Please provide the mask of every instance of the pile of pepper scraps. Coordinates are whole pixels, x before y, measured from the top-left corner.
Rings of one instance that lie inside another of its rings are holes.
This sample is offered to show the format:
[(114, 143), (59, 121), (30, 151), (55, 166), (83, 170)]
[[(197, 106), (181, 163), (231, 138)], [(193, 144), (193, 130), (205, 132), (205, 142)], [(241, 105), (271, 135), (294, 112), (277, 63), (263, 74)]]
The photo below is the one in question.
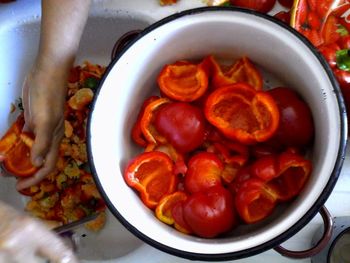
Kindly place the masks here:
[(312, 163), (305, 156), (313, 141), (314, 133), (313, 119), (309, 107), (293, 89), (286, 87), (277, 87), (264, 91), (262, 73), (248, 57), (243, 57), (229, 65), (222, 65), (214, 56), (210, 55), (199, 61), (184, 60), (165, 65), (158, 76), (157, 81), (161, 96), (151, 96), (145, 99), (131, 132), (134, 143), (142, 147), (143, 151), (130, 160), (124, 172), (124, 178), (127, 184), (137, 192), (144, 205), (154, 211), (156, 218), (184, 233), (210, 238), (226, 233), (240, 224), (252, 224), (265, 219), (272, 213), (278, 204), (288, 202), (296, 198), (307, 182), (312, 170)]
[[(89, 169), (86, 148), (86, 125), (89, 107), (94, 95), (94, 91), (105, 70), (104, 67), (86, 62), (81, 66), (77, 66), (72, 69), (69, 78), (65, 108), (65, 133), (59, 149), (59, 158), (55, 170), (48, 175), (42, 182), (19, 192), (29, 198), (25, 210), (32, 215), (49, 223), (50, 226), (56, 226), (73, 222), (95, 213), (99, 213), (98, 217), (84, 226), (88, 229), (94, 231), (98, 231), (104, 226), (106, 219), (106, 206), (97, 189)], [(33, 134), (21, 131), (24, 125), (23, 112), (20, 111), (16, 120), (0, 140), (0, 153), (6, 157), (2, 165), (7, 172), (19, 178), (33, 175), (39, 169), (31, 164), (30, 151), (34, 138)]]

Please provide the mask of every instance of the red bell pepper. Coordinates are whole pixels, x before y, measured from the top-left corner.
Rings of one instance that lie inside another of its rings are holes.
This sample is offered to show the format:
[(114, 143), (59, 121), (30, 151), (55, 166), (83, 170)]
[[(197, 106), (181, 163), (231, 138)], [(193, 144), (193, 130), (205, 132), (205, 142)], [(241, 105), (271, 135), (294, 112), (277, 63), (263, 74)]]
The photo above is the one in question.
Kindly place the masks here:
[(232, 195), (228, 190), (221, 186), (215, 186), (204, 191), (193, 194), (183, 203), (183, 215), (185, 221), (196, 235), (207, 238), (211, 238), (230, 230), (237, 224), (236, 214), (234, 207), (234, 203)]
[(209, 71), (207, 67), (207, 64), (202, 62), (198, 64), (196, 64), (186, 61), (178, 61), (174, 63), (164, 66), (159, 75), (157, 80), (160, 89), (163, 94), (170, 98), (178, 101), (189, 102), (193, 101), (201, 97), (205, 93), (208, 88), (208, 77)]
[(272, 137), (278, 128), (280, 116), (278, 108), (273, 98), (267, 92), (254, 90), (251, 86), (243, 83), (238, 83), (219, 88), (213, 91), (208, 98), (206, 102), (204, 112), (208, 121), (217, 128), (227, 137), (238, 141), (244, 144), (252, 144), (265, 141)]
[(277, 201), (277, 197), (275, 193), (267, 186), (263, 180), (256, 178), (251, 178), (242, 182), (236, 193), (235, 198), (235, 203), (238, 213), (245, 223), (252, 224), (250, 223), (255, 223), (264, 219), (271, 214), (276, 205)]
[(286, 201), (290, 200), (298, 195), (304, 186), (311, 173), (312, 169), (311, 161), (296, 153), (290, 151), (286, 151), (277, 156), (273, 155), (263, 157), (257, 160), (251, 167), (251, 173), (252, 175), (261, 179), (266, 182), (266, 185), (274, 191), (280, 201)]
[(173, 147), (182, 153), (188, 153), (198, 148), (203, 143), (205, 136), (205, 131), (206, 121), (203, 113), (200, 108), (186, 102), (171, 102), (163, 106), (156, 112), (154, 120), (154, 125), (157, 131), (161, 135), (165, 138), (168, 143), (172, 144)]
[(192, 157), (189, 161), (188, 166), (188, 170), (185, 176), (185, 189), (190, 193), (194, 193), (207, 190), (211, 187), (215, 186), (222, 185), (221, 180), (221, 174), (224, 168), (223, 164), (216, 154), (212, 153), (204, 152), (199, 152)]
[(155, 210), (155, 214), (158, 219), (163, 222), (169, 225), (173, 225), (175, 222), (172, 212), (173, 207), (179, 202), (184, 201), (188, 198), (188, 196), (185, 192), (179, 191), (177, 191), (173, 193), (165, 196), (161, 199), (157, 206)]
[(186, 200), (177, 202), (172, 208), (171, 213), (172, 217), (174, 220), (174, 227), (179, 231), (185, 234), (192, 234), (193, 232), (189, 225), (186, 222), (184, 218), (184, 203), (187, 199)]
[(148, 143), (144, 136), (142, 132), (141, 125), (141, 119), (144, 113), (146, 107), (152, 102), (160, 98), (157, 96), (151, 96), (145, 100), (138, 114), (137, 120), (135, 122), (132, 128), (131, 135), (132, 138), (134, 142), (140, 146), (145, 147), (146, 147)]
[(161, 107), (166, 104), (171, 102), (170, 101), (170, 100), (166, 98), (159, 98), (149, 103), (145, 108), (142, 116), (140, 122), (141, 132), (142, 130), (143, 135), (149, 144), (157, 145), (159, 143), (166, 143), (166, 139), (158, 133), (154, 125), (155, 112)]
[(248, 160), (249, 155), (247, 146), (242, 144), (226, 140), (221, 141), (223, 142), (215, 142), (207, 148), (207, 151), (214, 153), (221, 159), (224, 165), (224, 168), (221, 174), (222, 180), (226, 183), (231, 183), (235, 177), (238, 171)]
[(214, 89), (239, 82), (243, 82), (251, 85), (254, 89), (258, 90), (262, 90), (263, 86), (263, 81), (262, 76), (260, 72), (252, 62), (246, 57), (241, 58), (231, 65), (226, 67), (219, 64), (216, 59), (212, 56), (208, 56), (205, 60), (206, 63), (210, 65), (212, 73), (212, 84)]
[(138, 191), (144, 204), (149, 208), (154, 209), (163, 197), (174, 192), (176, 188), (176, 176), (174, 173), (174, 165), (172, 160), (164, 153), (156, 151), (142, 153), (134, 158), (127, 166), (124, 173), (124, 179), (128, 185)]
[[(173, 161), (175, 163), (174, 172), (176, 175), (180, 174), (184, 175), (187, 171), (187, 164), (185, 163), (185, 159), (184, 155), (178, 152), (172, 145), (167, 143), (167, 144), (158, 145), (151, 149), (149, 150), (152, 151), (158, 151), (166, 153)], [(147, 149), (146, 147), (145, 152), (149, 151), (148, 147)]]
[(273, 191), (277, 193), (278, 199), (281, 201), (288, 201), (296, 197), (302, 190), (311, 174), (312, 170), (312, 165), (311, 161), (306, 159), (302, 156), (298, 154), (289, 152), (284, 152), (278, 156), (279, 169), (278, 174), (275, 178), (267, 182), (267, 184)]

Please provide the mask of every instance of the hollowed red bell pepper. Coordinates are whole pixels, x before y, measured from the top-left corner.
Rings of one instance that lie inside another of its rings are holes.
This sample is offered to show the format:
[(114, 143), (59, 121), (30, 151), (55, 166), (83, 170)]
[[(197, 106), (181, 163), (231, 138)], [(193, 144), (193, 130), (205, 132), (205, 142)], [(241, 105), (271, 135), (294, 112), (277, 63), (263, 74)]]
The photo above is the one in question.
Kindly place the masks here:
[(239, 82), (243, 82), (247, 83), (253, 87), (257, 90), (262, 90), (263, 86), (263, 80), (262, 76), (260, 72), (252, 62), (247, 57), (243, 57), (238, 60), (233, 64), (229, 66), (221, 66), (217, 60), (213, 56), (209, 56), (204, 60), (211, 66), (212, 76), (212, 84), (214, 88), (217, 88)]
[(243, 220), (245, 222), (249, 224), (254, 223), (260, 221), (264, 219), (271, 214), (276, 205), (277, 197), (275, 193), (267, 186), (263, 180), (256, 178), (251, 178), (242, 182), (239, 187), (235, 196), (235, 203), (238, 213)]
[(154, 209), (162, 198), (167, 195), (174, 192), (176, 188), (176, 176), (174, 173), (174, 164), (167, 154), (156, 151), (151, 152), (142, 153), (134, 158), (127, 166), (124, 173), (124, 179), (128, 185), (138, 191), (144, 204), (149, 208)]
[(205, 93), (208, 88), (208, 78), (209, 70), (206, 63), (202, 63), (196, 64), (186, 61), (178, 61), (174, 63), (164, 66), (157, 79), (159, 87), (161, 91), (165, 95), (170, 98), (178, 101), (189, 102), (193, 101), (201, 97)]
[(208, 98), (206, 102), (204, 111), (207, 119), (210, 123), (216, 127), (227, 137), (238, 141), (244, 144), (252, 144), (265, 141), (272, 137), (278, 128), (280, 115), (279, 110), (273, 98), (266, 91), (257, 91), (247, 84), (241, 83), (237, 83), (231, 85), (219, 88), (213, 91)]
[(288, 201), (298, 195), (304, 186), (311, 173), (312, 169), (311, 161), (296, 153), (290, 151), (286, 151), (277, 156), (273, 155), (263, 157), (257, 160), (251, 167), (251, 174), (261, 179), (266, 182), (266, 185), (274, 191), (280, 201)]
[(298, 154), (289, 152), (285, 152), (280, 154), (278, 158), (279, 167), (278, 176), (271, 180), (266, 183), (273, 191), (277, 193), (278, 199), (281, 201), (288, 201), (296, 197), (302, 190), (311, 174), (312, 170), (312, 165), (311, 161), (306, 159), (302, 156)]

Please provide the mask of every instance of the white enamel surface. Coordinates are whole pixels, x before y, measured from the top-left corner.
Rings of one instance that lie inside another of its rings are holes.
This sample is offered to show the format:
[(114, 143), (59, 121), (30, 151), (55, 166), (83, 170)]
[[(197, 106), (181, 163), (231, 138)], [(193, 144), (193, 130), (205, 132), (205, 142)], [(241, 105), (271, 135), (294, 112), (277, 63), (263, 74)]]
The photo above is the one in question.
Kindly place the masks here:
[[(340, 122), (337, 101), (330, 82), (318, 60), (302, 42), (291, 33), (272, 23), (258, 17), (241, 13), (217, 12), (209, 12), (182, 17), (159, 27), (144, 36), (127, 50), (110, 71), (103, 85), (95, 105), (91, 123), (91, 133), (92, 155), (98, 176), (104, 191), (113, 205), (125, 220), (144, 235), (166, 246), (189, 252), (212, 254), (234, 252), (261, 245), (286, 231), (302, 217), (315, 203), (328, 181), (336, 160), (340, 137)], [(221, 57), (236, 58), (247, 54), (253, 61), (266, 70), (277, 76), (287, 85), (296, 89), (310, 105), (315, 119), (316, 136), (312, 159), (315, 167), (311, 178), (302, 194), (294, 203), (273, 216), (268, 223), (254, 229), (241, 227), (228, 238), (209, 240), (184, 235), (156, 220), (152, 212), (144, 207), (138, 197), (124, 182), (122, 174), (126, 162), (138, 152), (129, 139), (130, 130), (141, 101), (155, 91), (155, 78), (162, 65), (180, 59), (193, 59), (203, 57), (209, 53)]]

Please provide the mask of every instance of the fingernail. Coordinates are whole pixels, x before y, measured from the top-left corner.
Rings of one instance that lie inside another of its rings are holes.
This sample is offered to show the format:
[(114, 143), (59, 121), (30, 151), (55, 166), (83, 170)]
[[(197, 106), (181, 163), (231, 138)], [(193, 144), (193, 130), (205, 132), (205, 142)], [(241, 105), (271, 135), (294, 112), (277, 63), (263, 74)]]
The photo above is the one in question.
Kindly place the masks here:
[(43, 163), (43, 159), (40, 155), (38, 158), (37, 156), (34, 160), (33, 164), (38, 167), (42, 165)]

